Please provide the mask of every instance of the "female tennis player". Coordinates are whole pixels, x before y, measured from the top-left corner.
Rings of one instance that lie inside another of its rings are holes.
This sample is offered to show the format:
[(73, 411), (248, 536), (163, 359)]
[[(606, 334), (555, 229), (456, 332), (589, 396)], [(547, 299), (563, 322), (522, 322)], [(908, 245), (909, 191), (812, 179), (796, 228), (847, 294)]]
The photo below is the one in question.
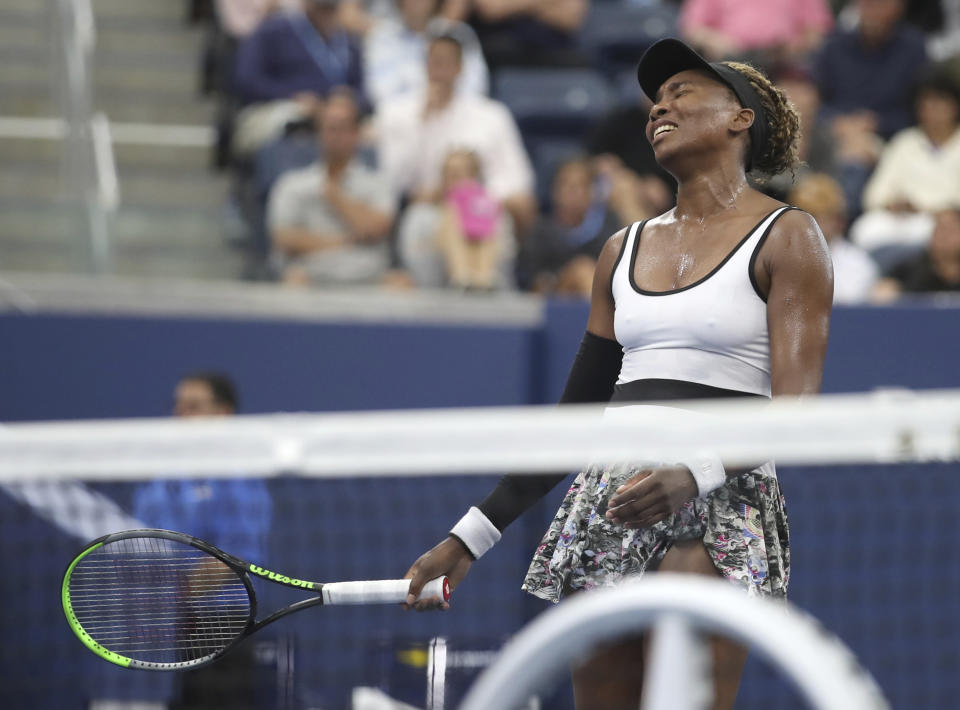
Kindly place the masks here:
[[(667, 38), (650, 47), (637, 68), (640, 85), (654, 102), (646, 132), (659, 163), (678, 180), (676, 208), (614, 234), (605, 245), (596, 268), (587, 327), (560, 403), (608, 402), (609, 417), (638, 402), (679, 400), (661, 411), (682, 425), (692, 415), (683, 409), (682, 399), (815, 394), (819, 391), (828, 333), (832, 293), (832, 266), (825, 241), (813, 218), (755, 190), (747, 183), (746, 172), (777, 174), (795, 165), (799, 118), (781, 91), (756, 69), (739, 63), (709, 63), (680, 41)], [(749, 471), (727, 471), (711, 452), (699, 452), (682, 461), (648, 465), (594, 466), (579, 473), (535, 554), (522, 588), (552, 602), (570, 593), (617, 584), (621, 579), (657, 570), (724, 577), (750, 595), (783, 599), (789, 572), (788, 528), (784, 505), (772, 462)], [(426, 581), (446, 573), (454, 586), (515, 518), (554, 486), (564, 476), (506, 476), (480, 505), (469, 510), (445, 540), (419, 558), (409, 570), (411, 603)], [(577, 710), (637, 708), (642, 689), (644, 641), (631, 639), (600, 649), (573, 673)], [(728, 640), (713, 640), (716, 709), (731, 708), (736, 695), (747, 651)], [(436, 599), (415, 603), (417, 609), (447, 607)]]

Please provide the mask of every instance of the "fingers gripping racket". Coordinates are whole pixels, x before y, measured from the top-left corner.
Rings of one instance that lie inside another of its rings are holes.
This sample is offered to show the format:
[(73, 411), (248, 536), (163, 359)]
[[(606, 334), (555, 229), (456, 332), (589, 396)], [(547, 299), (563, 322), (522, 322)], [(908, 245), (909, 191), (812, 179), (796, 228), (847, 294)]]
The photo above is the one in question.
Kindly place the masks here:
[[(296, 579), (250, 564), (194, 537), (170, 531), (147, 529), (113, 533), (89, 543), (67, 568), (62, 585), (62, 606), (71, 629), (93, 653), (122, 667), (160, 671), (198, 668), (213, 662), (241, 640), (286, 615), (309, 607), (327, 605), (398, 603), (406, 600), (410, 579), (324, 583)], [(250, 575), (285, 586), (314, 593), (257, 621), (257, 602)], [(449, 601), (450, 587), (445, 576), (426, 584), (420, 597), (439, 597)]]

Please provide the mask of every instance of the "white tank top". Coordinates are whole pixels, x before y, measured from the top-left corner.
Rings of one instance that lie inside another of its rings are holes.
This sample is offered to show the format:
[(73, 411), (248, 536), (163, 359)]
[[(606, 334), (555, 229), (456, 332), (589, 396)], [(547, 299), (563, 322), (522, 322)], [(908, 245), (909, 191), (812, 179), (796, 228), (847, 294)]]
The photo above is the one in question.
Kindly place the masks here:
[(662, 292), (643, 291), (634, 280), (636, 257), (644, 221), (630, 226), (612, 275), (612, 290), (615, 303), (615, 335), (624, 353), (618, 384), (651, 378), (687, 381), (737, 391), (770, 396), (770, 356), (765, 300), (760, 296), (752, 273), (756, 255), (774, 223), (790, 207), (783, 207), (772, 212), (744, 237), (728, 256), (709, 274), (686, 287)]

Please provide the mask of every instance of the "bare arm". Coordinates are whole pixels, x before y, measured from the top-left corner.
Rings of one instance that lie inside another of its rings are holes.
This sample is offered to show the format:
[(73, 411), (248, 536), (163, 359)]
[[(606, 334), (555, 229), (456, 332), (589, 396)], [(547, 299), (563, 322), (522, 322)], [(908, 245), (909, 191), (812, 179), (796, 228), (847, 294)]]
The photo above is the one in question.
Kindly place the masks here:
[[(448, 608), (449, 604), (438, 599), (415, 601), (425, 583), (429, 580), (444, 574), (449, 576), (452, 588), (456, 586), (468, 572), (473, 558), (463, 543), (453, 537), (448, 537), (417, 560), (404, 576), (412, 580), (407, 604), (419, 610), (438, 608)], [(625, 230), (621, 230), (609, 239), (602, 250), (594, 277), (590, 313), (588, 320), (587, 330), (597, 336), (613, 339), (613, 300), (610, 281), (614, 265), (622, 247)], [(502, 530), (506, 525), (543, 496), (568, 474), (564, 473), (555, 475), (511, 477), (505, 476), (484, 504), (496, 495), (508, 502), (502, 514), (492, 517), (502, 519), (498, 529)], [(497, 524), (488, 517), (491, 525)]]
[(354, 199), (345, 193), (336, 182), (331, 181), (326, 188), (326, 198), (347, 224), (351, 234), (357, 241), (370, 243), (382, 240), (390, 230), (393, 220), (393, 215), (379, 210), (361, 201)]
[(440, 15), (445, 18), (451, 20), (465, 22), (471, 9), (471, 0), (445, 0), (441, 4), (441, 8)]
[(767, 317), (770, 342), (771, 387), (774, 396), (815, 394), (820, 391), (828, 334), (833, 292), (833, 277), (832, 264), (827, 245), (819, 228), (812, 217), (799, 211), (792, 211), (783, 215), (775, 224), (758, 257), (757, 280), (761, 289), (767, 292)]
[(540, 21), (556, 29), (571, 33), (577, 31), (583, 23), (588, 7), (586, 0), (540, 0), (533, 14)]
[(318, 233), (299, 226), (276, 227), (271, 235), (274, 246), (284, 252), (287, 256), (294, 257), (314, 252), (343, 247), (349, 241), (344, 235), (333, 233)]
[(740, 48), (729, 36), (724, 33), (706, 26), (698, 26), (688, 30), (685, 37), (693, 46), (698, 47), (710, 60), (719, 60), (737, 54)]
[(496, 22), (520, 15), (532, 16), (545, 24), (563, 31), (572, 32), (579, 28), (582, 23), (588, 7), (586, 0), (475, 0), (475, 8), (482, 19), (488, 22)]
[(539, 0), (474, 0), (474, 7), (479, 16), (486, 22), (497, 22), (520, 14), (532, 12), (539, 3)]
[(513, 220), (517, 238), (521, 240), (528, 234), (533, 227), (537, 217), (537, 207), (536, 200), (532, 193), (523, 192), (512, 195), (503, 200), (502, 204)]

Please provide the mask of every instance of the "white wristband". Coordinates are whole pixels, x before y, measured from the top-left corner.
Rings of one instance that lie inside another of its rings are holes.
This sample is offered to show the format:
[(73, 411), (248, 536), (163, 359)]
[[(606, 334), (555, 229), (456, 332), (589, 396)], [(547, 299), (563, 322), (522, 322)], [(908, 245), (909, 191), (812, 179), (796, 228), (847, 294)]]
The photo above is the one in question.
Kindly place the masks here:
[(501, 533), (485, 515), (476, 507), (471, 507), (467, 513), (461, 518), (451, 530), (450, 533), (462, 541), (474, 557), (478, 559), (501, 539)]
[(726, 474), (721, 460), (716, 454), (709, 452), (702, 452), (698, 454), (677, 462), (680, 465), (686, 466), (690, 471), (696, 481), (698, 489), (698, 497), (703, 498), (724, 484), (726, 480)]

